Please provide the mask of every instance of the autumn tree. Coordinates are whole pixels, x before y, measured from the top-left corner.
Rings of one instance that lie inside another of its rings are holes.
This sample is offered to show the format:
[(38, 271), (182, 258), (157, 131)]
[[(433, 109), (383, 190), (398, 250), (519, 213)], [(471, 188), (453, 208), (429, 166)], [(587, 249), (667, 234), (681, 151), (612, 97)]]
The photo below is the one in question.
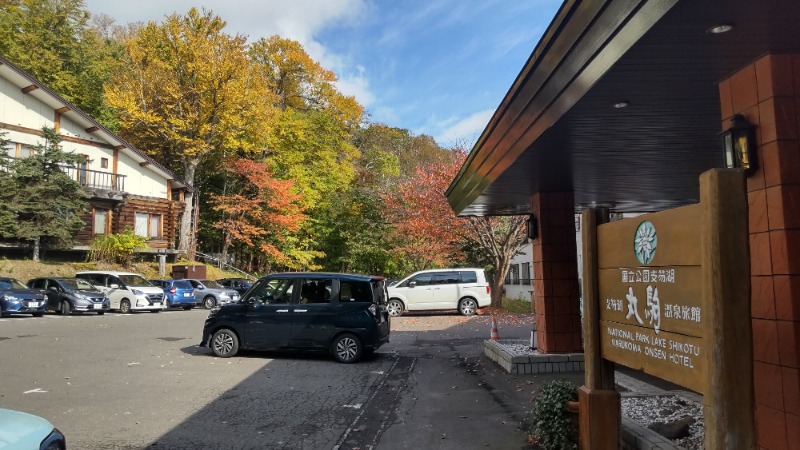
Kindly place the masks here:
[(17, 216), (18, 226), (15, 234), (18, 238), (30, 241), (33, 246), (33, 260), (38, 262), (42, 243), (58, 248), (64, 248), (72, 245), (75, 235), (85, 226), (80, 216), (87, 206), (86, 195), (77, 181), (73, 179), (62, 169), (62, 165), (72, 165), (85, 161), (83, 156), (63, 151), (60, 144), (60, 137), (53, 128), (43, 128), (44, 143), (33, 147), (31, 156), (17, 160), (11, 165), (14, 195), (10, 203)]
[(460, 249), (465, 236), (466, 219), (456, 217), (445, 198), (445, 192), (450, 182), (457, 172), (461, 159), (455, 152), (450, 160), (423, 166), (418, 166), (413, 174), (399, 184), (396, 191), (386, 194), (384, 198), (390, 219), (394, 222), (395, 234), (395, 252), (400, 252), (411, 261), (415, 270), (453, 265), (465, 258)]
[[(224, 33), (225, 22), (210, 12), (192, 8), (185, 16), (171, 15), (161, 24), (149, 23), (138, 31), (135, 38), (126, 41), (125, 52), (126, 69), (116, 73), (106, 88), (107, 101), (120, 112), (121, 135), (168, 167), (181, 167), (184, 180), (193, 186), (197, 168), (203, 159), (216, 152), (259, 151), (265, 147), (267, 134), (271, 128), (273, 96), (266, 87), (261, 76), (254, 73), (247, 57), (246, 37), (238, 35)], [(181, 220), (178, 248), (189, 251), (194, 201), (190, 191), (185, 197), (187, 208)]]
[(446, 200), (445, 192), (466, 158), (466, 151), (456, 149), (450, 153), (450, 159), (438, 163), (418, 167), (412, 177), (401, 183), (397, 192), (387, 197), (387, 206), (396, 221), (395, 228), (396, 239), (400, 244), (396, 248), (415, 261), (417, 270), (432, 267), (452, 266), (465, 258), (463, 248), (469, 245), (479, 249), (490, 263), (492, 306), (501, 307), (503, 298), (503, 283), (509, 269), (511, 258), (517, 254), (527, 241), (524, 216), (489, 217), (481, 216), (457, 217)]
[(227, 169), (237, 182), (231, 182), (231, 189), (236, 192), (226, 195), (212, 195), (211, 202), (214, 210), (220, 213), (220, 219), (213, 223), (214, 227), (222, 231), (223, 235), (222, 260), (227, 260), (228, 249), (233, 242), (239, 242), (258, 249), (266, 255), (272, 264), (292, 269), (311, 269), (311, 262), (317, 254), (299, 246), (296, 235), (305, 217), (300, 195), (293, 193), (293, 182), (289, 180), (277, 180), (272, 175), (265, 164), (244, 158), (237, 158), (228, 162)]

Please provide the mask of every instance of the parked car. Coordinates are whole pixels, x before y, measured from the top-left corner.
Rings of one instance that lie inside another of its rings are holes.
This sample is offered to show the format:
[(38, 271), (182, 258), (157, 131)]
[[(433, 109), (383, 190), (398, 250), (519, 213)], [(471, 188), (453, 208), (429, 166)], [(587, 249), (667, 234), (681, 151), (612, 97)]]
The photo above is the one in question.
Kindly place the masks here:
[(37, 278), (28, 281), (27, 285), (31, 288), (43, 290), (47, 298), (46, 309), (52, 311), (66, 315), (72, 312), (95, 312), (100, 316), (110, 309), (109, 298), (101, 291), (85, 280), (74, 278)]
[(193, 286), (186, 280), (154, 279), (156, 280), (149, 280), (153, 285), (161, 287), (164, 291), (166, 304), (166, 308), (175, 307), (182, 307), (185, 311), (194, 308), (196, 302), (195, 297), (195, 291)]
[(20, 281), (14, 278), (2, 277), (0, 280), (0, 317), (6, 317), (13, 314), (31, 314), (35, 317), (42, 317), (46, 309), (46, 297), (42, 290), (35, 289), (30, 289)]
[(84, 279), (102, 291), (110, 298), (110, 308), (125, 313), (136, 311), (142, 311), (159, 312), (165, 308), (165, 297), (163, 289), (152, 284), (139, 274), (129, 272), (107, 271), (86, 271), (76, 273), (76, 278)]
[(12, 450), (10, 449), (66, 450), (66, 437), (47, 420), (41, 417), (24, 412), (0, 408), (0, 448)]
[(207, 309), (211, 309), (218, 305), (222, 305), (239, 301), (240, 295), (236, 290), (227, 288), (219, 284), (215, 280), (199, 279), (186, 279), (195, 290), (195, 300), (196, 304), (201, 305)]
[(227, 288), (236, 290), (240, 296), (244, 294), (253, 284), (253, 281), (243, 278), (224, 278), (215, 281), (222, 286)]
[(260, 278), (238, 303), (226, 305), (217, 310), (212, 310), (204, 326), (201, 346), (209, 346), (215, 355), (222, 357), (234, 356), (240, 349), (255, 350), (306, 350), (329, 351), (337, 361), (344, 363), (356, 362), (366, 353), (370, 353), (389, 341), (389, 317), (386, 311), (386, 290), (383, 277), (328, 273), (279, 273)]
[(432, 310), (456, 310), (463, 315), (471, 315), (476, 313), (478, 308), (489, 306), (491, 302), (491, 291), (483, 269), (475, 268), (443, 269), (427, 270), (414, 273), (388, 289), (389, 302), (387, 306), (390, 316), (399, 316), (405, 311)]

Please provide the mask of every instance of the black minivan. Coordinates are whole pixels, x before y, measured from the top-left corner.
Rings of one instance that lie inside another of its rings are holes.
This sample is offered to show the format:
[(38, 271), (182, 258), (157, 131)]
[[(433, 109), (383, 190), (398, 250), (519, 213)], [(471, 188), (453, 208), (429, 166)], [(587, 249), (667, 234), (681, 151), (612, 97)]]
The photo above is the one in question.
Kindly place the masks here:
[(387, 294), (384, 277), (334, 273), (277, 273), (260, 278), (238, 303), (225, 305), (211, 311), (203, 330), (201, 346), (209, 346), (217, 357), (229, 357), (235, 355), (239, 349), (254, 350), (329, 350), (336, 360), (343, 363), (357, 362), (365, 353), (371, 353), (389, 341), (389, 317), (386, 310)]

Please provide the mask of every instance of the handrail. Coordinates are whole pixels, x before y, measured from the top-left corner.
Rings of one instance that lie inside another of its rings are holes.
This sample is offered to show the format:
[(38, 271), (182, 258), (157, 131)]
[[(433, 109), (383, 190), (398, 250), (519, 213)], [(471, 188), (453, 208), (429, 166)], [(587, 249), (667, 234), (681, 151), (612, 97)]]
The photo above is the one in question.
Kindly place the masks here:
[(210, 260), (215, 262), (221, 266), (223, 266), (227, 269), (232, 270), (255, 280), (259, 279), (257, 277), (242, 270), (228, 263), (223, 261), (216, 257), (199, 252), (195, 252), (196, 255), (203, 259)]

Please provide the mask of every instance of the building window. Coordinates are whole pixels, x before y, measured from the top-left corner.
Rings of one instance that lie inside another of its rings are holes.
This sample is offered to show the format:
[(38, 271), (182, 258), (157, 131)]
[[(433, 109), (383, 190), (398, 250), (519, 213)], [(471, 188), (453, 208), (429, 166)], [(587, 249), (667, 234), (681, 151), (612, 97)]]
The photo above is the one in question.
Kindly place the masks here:
[(529, 285), (531, 284), (531, 280), (530, 263), (522, 263), (521, 266), (521, 280), (523, 285)]
[(108, 158), (101, 158), (101, 168), (106, 169), (108, 168)]
[(135, 213), (135, 235), (151, 238), (157, 238), (161, 237), (161, 216), (156, 214), (139, 213)]
[(108, 210), (96, 209), (95, 208), (93, 218), (93, 231), (92, 231), (94, 235), (106, 234), (107, 232), (109, 214)]
[(519, 265), (517, 264), (512, 264), (510, 267), (510, 273), (511, 283), (509, 284), (513, 284), (515, 285), (519, 284)]
[(33, 155), (34, 153), (33, 147), (24, 144), (20, 144), (18, 148), (18, 158), (27, 158)]

